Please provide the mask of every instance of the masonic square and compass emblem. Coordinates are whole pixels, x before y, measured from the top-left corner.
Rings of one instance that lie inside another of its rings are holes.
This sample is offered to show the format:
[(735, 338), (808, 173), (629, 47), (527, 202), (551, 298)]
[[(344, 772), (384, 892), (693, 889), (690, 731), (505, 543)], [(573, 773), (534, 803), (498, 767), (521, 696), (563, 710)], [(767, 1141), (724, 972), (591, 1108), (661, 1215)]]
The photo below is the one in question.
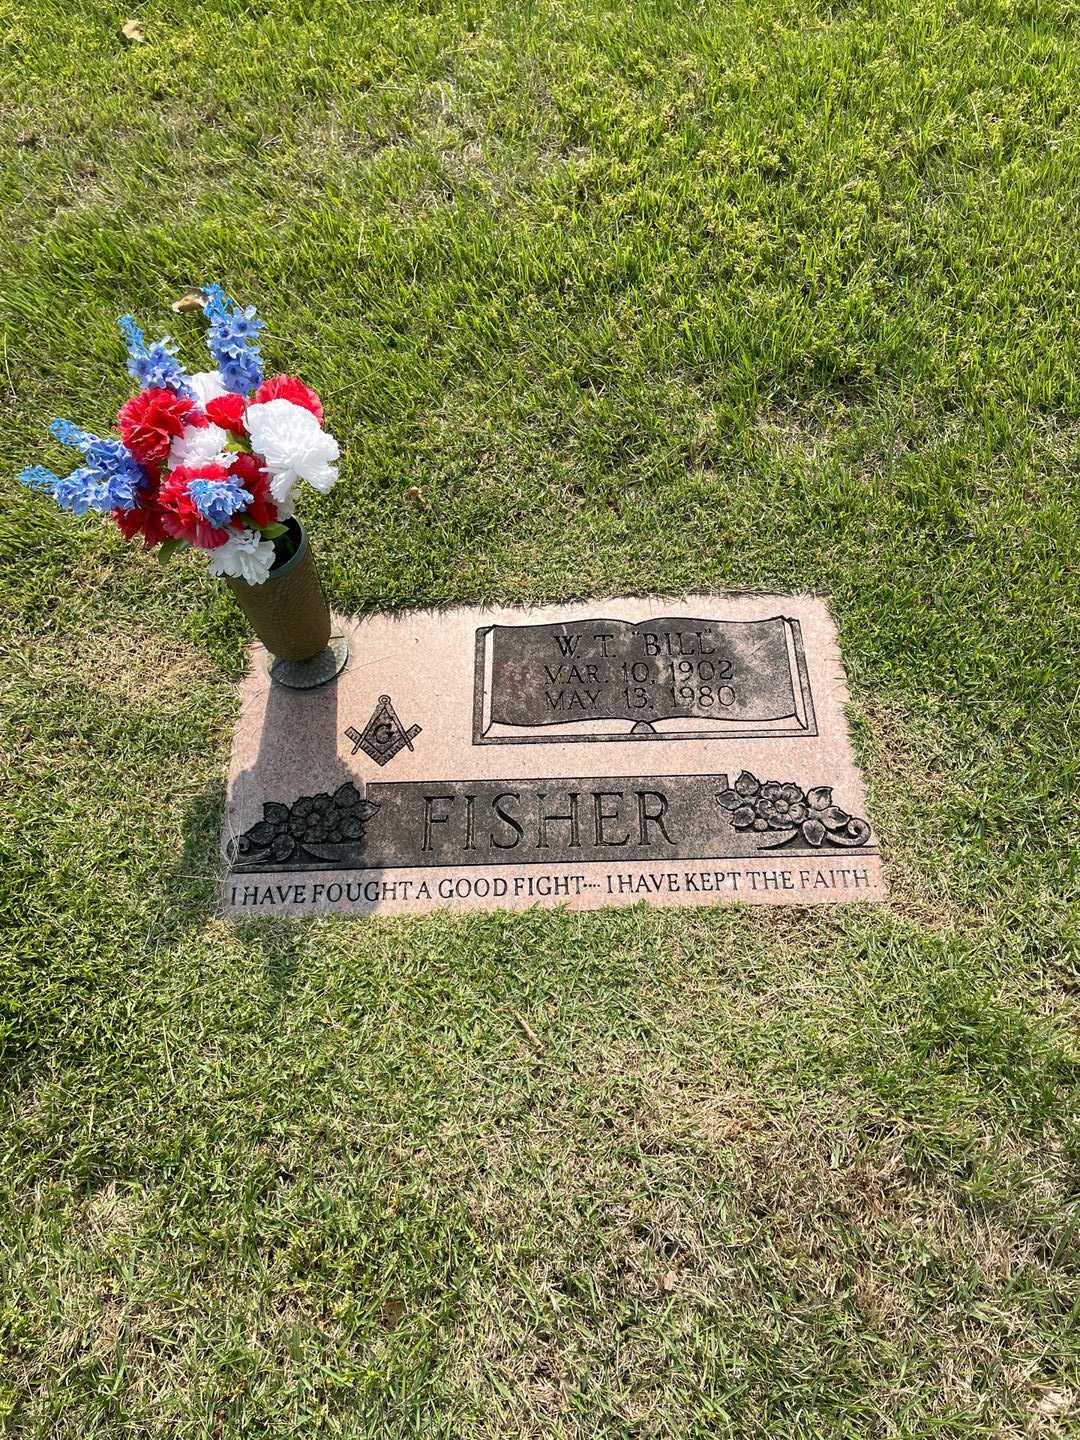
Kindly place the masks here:
[(362, 732), (351, 726), (346, 728), (345, 735), (353, 743), (352, 754), (356, 755), (361, 749), (380, 766), (385, 766), (403, 747), (413, 751), (413, 741), (421, 732), (421, 726), (413, 725), (406, 731), (388, 695), (380, 696), (373, 712)]

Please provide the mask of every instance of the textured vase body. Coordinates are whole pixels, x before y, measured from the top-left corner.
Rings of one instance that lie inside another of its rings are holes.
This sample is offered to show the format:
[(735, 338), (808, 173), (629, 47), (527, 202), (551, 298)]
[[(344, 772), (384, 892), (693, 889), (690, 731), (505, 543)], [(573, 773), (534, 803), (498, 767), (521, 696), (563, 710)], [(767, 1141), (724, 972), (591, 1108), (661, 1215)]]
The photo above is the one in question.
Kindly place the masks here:
[(295, 553), (260, 585), (251, 585), (240, 579), (226, 577), (226, 581), (258, 638), (275, 657), (289, 661), (306, 661), (321, 652), (328, 644), (331, 633), (331, 618), (312, 556), (306, 533), (297, 521), (291, 520), (287, 524), (299, 533), (300, 541)]

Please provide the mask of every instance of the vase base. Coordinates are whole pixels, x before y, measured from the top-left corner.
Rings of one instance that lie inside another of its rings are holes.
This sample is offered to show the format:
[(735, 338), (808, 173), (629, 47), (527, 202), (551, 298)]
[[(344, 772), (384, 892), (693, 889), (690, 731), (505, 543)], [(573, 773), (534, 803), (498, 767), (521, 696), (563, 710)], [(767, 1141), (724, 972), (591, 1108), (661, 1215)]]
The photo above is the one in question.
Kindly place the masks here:
[(273, 683), (289, 689), (304, 690), (318, 688), (336, 678), (345, 667), (349, 657), (349, 649), (345, 636), (334, 634), (325, 648), (307, 661), (288, 661), (278, 658), (273, 658), (268, 668)]

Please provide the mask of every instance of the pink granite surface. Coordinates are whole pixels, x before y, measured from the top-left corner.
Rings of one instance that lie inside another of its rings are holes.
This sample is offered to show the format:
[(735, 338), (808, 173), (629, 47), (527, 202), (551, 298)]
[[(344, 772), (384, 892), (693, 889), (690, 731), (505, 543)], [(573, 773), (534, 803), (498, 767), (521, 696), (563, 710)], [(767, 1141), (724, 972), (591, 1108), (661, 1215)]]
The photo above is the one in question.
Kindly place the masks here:
[[(255, 645), (234, 739), (224, 831), (223, 913), (232, 916), (304, 915), (332, 910), (358, 914), (561, 905), (583, 909), (615, 904), (701, 905), (728, 902), (807, 905), (884, 899), (880, 852), (851, 750), (843, 709), (846, 689), (834, 628), (821, 599), (740, 594), (594, 601), (531, 609), (475, 608), (383, 614), (338, 623), (348, 636), (352, 657), (340, 678), (317, 692), (297, 692), (270, 686), (266, 652)], [(636, 732), (631, 717), (643, 703), (647, 710)]]

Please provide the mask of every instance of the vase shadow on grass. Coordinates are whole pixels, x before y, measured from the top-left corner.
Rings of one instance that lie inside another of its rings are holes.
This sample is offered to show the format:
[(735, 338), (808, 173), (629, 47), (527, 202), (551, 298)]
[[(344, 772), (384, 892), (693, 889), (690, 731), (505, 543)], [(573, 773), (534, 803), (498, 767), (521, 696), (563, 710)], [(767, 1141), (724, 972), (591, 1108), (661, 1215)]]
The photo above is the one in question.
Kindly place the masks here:
[[(289, 805), (300, 797), (330, 792), (358, 778), (338, 753), (338, 737), (348, 721), (341, 713), (338, 680), (311, 691), (294, 691), (266, 682), (265, 693), (258, 684), (268, 661), (263, 649), (255, 648), (251, 669), (240, 682), (244, 708), (236, 721), (243, 737), (249, 707), (262, 708), (261, 720), (232, 791), (244, 829), (260, 818), (265, 799)], [(182, 851), (165, 884), (166, 907), (157, 939), (168, 941), (212, 919), (220, 910), (223, 883), (230, 867), (230, 849), (242, 832), (227, 821), (227, 783), (219, 781), (190, 800), (184, 818)], [(284, 1001), (301, 960), (315, 916), (260, 918), (257, 911), (233, 922), (243, 943), (262, 952), (268, 986), (274, 994), (274, 1009)], [(255, 883), (278, 884), (304, 874), (303, 870), (277, 871), (267, 868), (237, 878)], [(358, 907), (357, 916), (371, 915), (378, 907), (377, 903)]]
[[(218, 781), (213, 787), (190, 799), (184, 819), (183, 845), (179, 861), (164, 882), (165, 907), (151, 937), (153, 950), (182, 943), (184, 936), (200, 934), (219, 914), (222, 886), (227, 867), (221, 844), (227, 797), (225, 781)], [(276, 1013), (286, 1002), (308, 946), (314, 919), (251, 918), (235, 922), (232, 926), (245, 954), (260, 963), (265, 984), (265, 1006), (270, 1015)]]

